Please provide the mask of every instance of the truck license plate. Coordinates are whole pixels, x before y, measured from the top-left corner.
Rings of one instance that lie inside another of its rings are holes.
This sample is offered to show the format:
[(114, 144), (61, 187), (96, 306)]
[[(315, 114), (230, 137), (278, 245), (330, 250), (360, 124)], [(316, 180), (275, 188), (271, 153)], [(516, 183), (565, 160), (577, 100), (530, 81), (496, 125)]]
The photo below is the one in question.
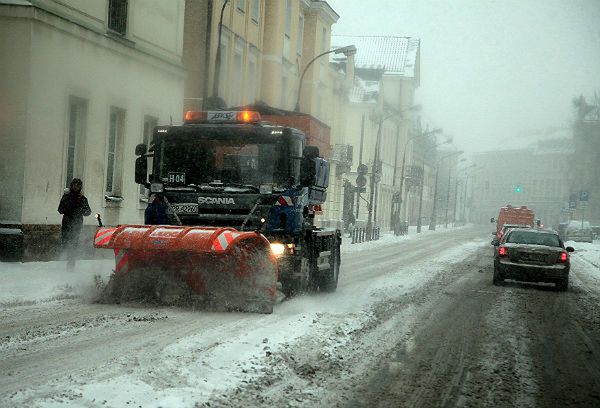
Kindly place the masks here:
[(175, 203), (171, 204), (172, 207), (174, 212), (178, 214), (198, 214), (198, 204), (194, 203)]

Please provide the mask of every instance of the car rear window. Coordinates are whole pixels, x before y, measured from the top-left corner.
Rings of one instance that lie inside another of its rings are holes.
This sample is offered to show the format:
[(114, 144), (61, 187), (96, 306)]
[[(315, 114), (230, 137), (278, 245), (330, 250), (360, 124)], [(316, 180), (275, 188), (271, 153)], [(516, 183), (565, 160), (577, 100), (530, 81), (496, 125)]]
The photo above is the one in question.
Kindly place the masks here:
[(558, 236), (553, 234), (536, 232), (537, 231), (521, 231), (515, 230), (510, 233), (507, 237), (505, 242), (508, 243), (525, 244), (538, 245), (542, 245), (556, 247), (560, 247), (560, 242)]

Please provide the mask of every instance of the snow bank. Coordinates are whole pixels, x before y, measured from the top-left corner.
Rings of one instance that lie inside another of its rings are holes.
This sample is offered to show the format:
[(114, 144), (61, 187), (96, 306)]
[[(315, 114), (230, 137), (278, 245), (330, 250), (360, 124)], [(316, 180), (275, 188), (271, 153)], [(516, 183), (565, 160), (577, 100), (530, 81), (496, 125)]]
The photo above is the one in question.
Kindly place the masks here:
[(95, 285), (94, 275), (99, 275), (106, 283), (114, 267), (114, 260), (91, 260), (77, 261), (74, 272), (67, 272), (66, 261), (15, 263), (0, 262), (0, 305), (15, 304), (26, 304), (49, 301), (59, 299), (90, 296), (94, 293)]
[(422, 229), (421, 233), (417, 233), (416, 226), (409, 227), (409, 232), (407, 235), (395, 236), (392, 231), (383, 231), (380, 236), (380, 240), (352, 244), (352, 238), (345, 235), (343, 236), (342, 247), (342, 253), (357, 252), (379, 248), (384, 246), (395, 245), (402, 241), (423, 239), (431, 234), (452, 234), (457, 230), (466, 228), (467, 226), (445, 228), (438, 226), (436, 231), (430, 231), (426, 224)]

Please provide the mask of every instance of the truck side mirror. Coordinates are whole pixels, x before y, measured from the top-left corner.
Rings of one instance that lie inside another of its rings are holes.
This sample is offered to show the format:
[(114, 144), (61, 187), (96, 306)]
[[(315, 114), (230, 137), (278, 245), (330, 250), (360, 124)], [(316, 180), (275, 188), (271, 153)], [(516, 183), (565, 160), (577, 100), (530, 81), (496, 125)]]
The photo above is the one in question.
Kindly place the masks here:
[(319, 151), (318, 147), (314, 146), (305, 146), (303, 152), (303, 157), (301, 165), (301, 177), (300, 184), (303, 186), (311, 186), (315, 184), (316, 172), (316, 168), (315, 159), (319, 157)]
[[(140, 184), (147, 185), (147, 157), (141, 156), (136, 159), (135, 164), (135, 183)], [(136, 150), (137, 153), (137, 147)]]
[(301, 166), (300, 182), (301, 186), (305, 187), (306, 186), (310, 186), (314, 185), (315, 181), (315, 163), (313, 159), (305, 156), (302, 161)]

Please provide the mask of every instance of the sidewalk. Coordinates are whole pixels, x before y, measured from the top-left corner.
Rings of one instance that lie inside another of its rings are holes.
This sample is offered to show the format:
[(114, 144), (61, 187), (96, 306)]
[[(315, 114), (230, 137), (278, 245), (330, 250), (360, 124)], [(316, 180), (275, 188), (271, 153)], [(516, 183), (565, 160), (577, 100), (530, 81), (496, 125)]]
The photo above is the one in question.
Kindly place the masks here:
[(409, 226), (408, 234), (398, 236), (394, 235), (393, 231), (382, 231), (379, 240), (369, 241), (352, 244), (352, 238), (345, 234), (343, 235), (342, 248), (342, 253), (354, 252), (366, 250), (393, 244), (401, 240), (410, 240), (436, 233), (445, 233), (467, 228), (472, 226), (472, 224), (468, 224), (461, 226), (444, 228), (443, 224), (437, 226), (435, 231), (428, 230), (428, 226), (422, 226), (421, 233), (417, 233), (417, 226)]
[(30, 304), (77, 297), (92, 297), (95, 293), (94, 275), (99, 275), (106, 283), (114, 267), (114, 259), (108, 260), (83, 260), (77, 261), (74, 272), (66, 272), (66, 261), (32, 262), (21, 263), (17, 262), (0, 262), (0, 306), (6, 305)]

